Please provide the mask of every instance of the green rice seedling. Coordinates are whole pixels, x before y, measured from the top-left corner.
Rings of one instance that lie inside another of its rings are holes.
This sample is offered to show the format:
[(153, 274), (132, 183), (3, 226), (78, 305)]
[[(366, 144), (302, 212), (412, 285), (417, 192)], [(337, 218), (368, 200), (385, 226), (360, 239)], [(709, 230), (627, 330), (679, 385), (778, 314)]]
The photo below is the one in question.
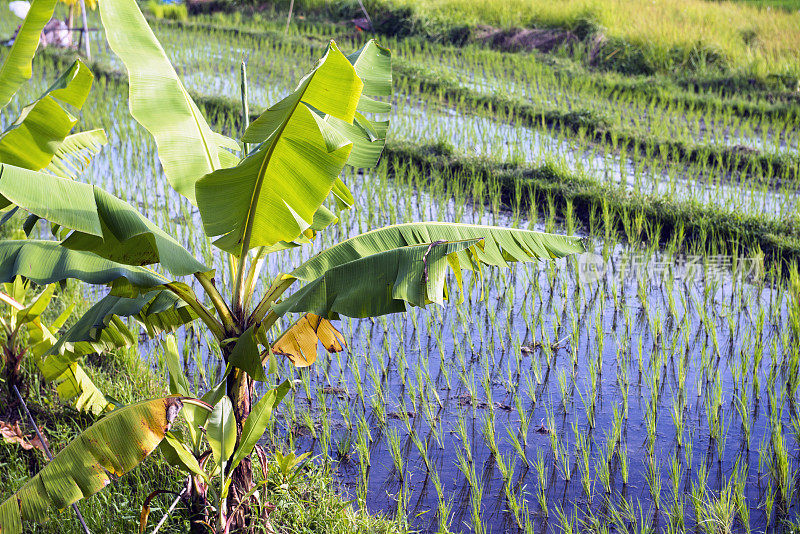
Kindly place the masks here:
[(742, 438), (745, 449), (749, 451), (750, 449), (750, 444), (752, 428), (752, 421), (748, 404), (747, 392), (743, 392), (743, 394), (735, 397), (734, 400), (737, 412), (738, 412), (742, 426)]
[[(701, 500), (699, 503), (695, 503), (696, 519), (698, 526), (705, 532), (709, 534), (725, 534), (732, 533), (735, 521), (738, 513), (734, 498), (734, 489), (730, 483), (726, 483), (720, 490), (718, 495), (709, 494), (704, 491), (699, 493)], [(697, 498), (693, 493), (693, 499)]]
[(561, 402), (563, 410), (566, 412), (568, 408), (568, 402), (567, 379), (565, 371), (561, 369), (558, 376), (559, 385), (561, 396)]
[(334, 451), (336, 459), (341, 462), (347, 462), (350, 460), (353, 448), (353, 437), (352, 433), (349, 429), (338, 436), (338, 438), (335, 442), (335, 451)]
[(580, 530), (580, 526), (578, 518), (577, 503), (574, 506), (572, 514), (568, 515), (561, 506), (556, 506), (556, 516), (558, 520), (558, 524), (562, 533), (563, 534), (579, 534)]
[(516, 432), (509, 426), (506, 427), (506, 432), (509, 441), (516, 452), (518, 457), (526, 467), (530, 467), (526, 452), (525, 445), (519, 438)]
[(571, 458), (569, 443), (566, 439), (559, 444), (559, 449), (557, 459), (557, 467), (563, 479), (568, 483), (571, 479), (571, 466), (570, 468)]
[(647, 465), (647, 471), (646, 478), (653, 504), (656, 510), (660, 509), (661, 499), (662, 480), (659, 467), (655, 458), (651, 456), (648, 458)]
[(628, 486), (629, 476), (629, 466), (628, 462), (629, 460), (627, 450), (627, 443), (623, 443), (621, 442), (617, 452), (619, 471), (620, 469), (620, 475), (624, 486)]
[(676, 506), (682, 493), (680, 487), (684, 477), (684, 470), (679, 455), (676, 454), (670, 463), (670, 478), (673, 501)]
[(610, 465), (611, 455), (613, 455), (613, 450), (606, 450), (595, 442), (595, 444), (597, 451), (597, 458), (594, 463), (596, 480), (599, 480), (604, 490), (607, 495), (611, 493), (611, 480)]
[(469, 439), (466, 421), (464, 417), (464, 413), (460, 411), (458, 416), (458, 420), (456, 426), (456, 433), (460, 439), (466, 459), (471, 463), (473, 462), (470, 446), (470, 441)]
[(593, 481), (591, 477), (590, 464), (590, 457), (589, 442), (587, 438), (581, 437), (579, 441), (579, 453), (578, 462), (581, 472), (581, 482), (583, 491), (591, 504), (592, 499), (592, 489)]
[(614, 405), (612, 409), (613, 417), (611, 433), (607, 439), (610, 448), (613, 449), (621, 444), (623, 428), (623, 413), (619, 410), (617, 405)]
[(591, 393), (587, 393), (585, 398), (583, 394), (580, 389), (576, 387), (579, 395), (584, 406), (584, 412), (590, 429), (593, 429), (595, 426), (595, 410), (596, 406), (595, 402), (595, 398), (591, 396)]
[(788, 510), (794, 491), (794, 485), (792, 484), (793, 468), (783, 434), (782, 424), (773, 416), (771, 416), (771, 453), (768, 457), (767, 463), (771, 479), (774, 485), (779, 505), (779, 509), (783, 511)]
[(457, 464), (459, 469), (465, 477), (469, 485), (470, 491), (470, 513), (472, 521), (472, 528), (477, 533), (481, 533), (484, 531), (481, 516), (481, 507), (483, 491), (483, 486), (476, 472), (474, 463), (458, 449), (457, 452)]
[(772, 525), (772, 515), (775, 499), (775, 491), (771, 480), (767, 480), (766, 489), (763, 500), (760, 504), (760, 506), (764, 511), (765, 523), (768, 528)]
[(402, 478), (403, 474), (404, 457), (399, 433), (396, 428), (390, 428), (385, 432), (388, 448), (394, 464), (394, 471), (398, 477)]
[(669, 522), (667, 532), (680, 533), (686, 532), (686, 520), (683, 499), (680, 494), (676, 494), (672, 505), (669, 511), (668, 510)]
[(537, 497), (540, 509), (540, 512), (543, 517), (548, 517), (547, 494), (547, 479), (545, 463), (543, 455), (541, 451), (537, 451), (537, 457), (535, 461), (535, 467), (537, 475), (538, 486)]
[(438, 534), (446, 534), (450, 532), (454, 502), (454, 496), (452, 496), (448, 499), (443, 492), (439, 494), (439, 496), (437, 507), (437, 512)]
[[(310, 413), (306, 411), (304, 411), (301, 416), (303, 421), (304, 426), (307, 428), (313, 438), (315, 439), (319, 438), (322, 439), (322, 437), (318, 436), (317, 433), (316, 423)], [(323, 426), (323, 433), (329, 440), (330, 436), (330, 425), (326, 426)]]
[(751, 533), (750, 516), (750, 510), (745, 495), (745, 490), (747, 483), (748, 469), (746, 463), (740, 467), (738, 459), (731, 478), (730, 483), (732, 487), (734, 503), (739, 520), (746, 533)]
[(546, 424), (547, 434), (550, 442), (551, 448), (554, 458), (558, 458), (559, 446), (559, 434), (556, 429), (554, 414), (547, 406), (545, 407), (546, 413)]
[(524, 500), (520, 499), (515, 493), (512, 484), (514, 473), (515, 462), (512, 458), (504, 459), (501, 454), (496, 457), (499, 470), (500, 468), (503, 481), (503, 488), (507, 504), (514, 517), (516, 524), (519, 529), (523, 528), (523, 522)]

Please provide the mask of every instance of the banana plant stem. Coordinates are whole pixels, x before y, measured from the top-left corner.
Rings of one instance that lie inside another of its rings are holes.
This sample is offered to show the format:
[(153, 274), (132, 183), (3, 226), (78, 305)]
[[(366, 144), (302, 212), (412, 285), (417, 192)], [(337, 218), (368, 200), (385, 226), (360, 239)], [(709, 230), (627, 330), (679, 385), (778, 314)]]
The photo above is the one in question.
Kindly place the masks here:
[(211, 300), (219, 315), (223, 325), (226, 330), (233, 330), (235, 327), (235, 321), (231, 311), (224, 299), (217, 289), (212, 279), (201, 273), (195, 273), (195, 277), (199, 282), (208, 296)]
[(275, 281), (270, 289), (258, 304), (251, 315), (248, 319), (246, 324), (249, 325), (260, 323), (264, 320), (265, 316), (271, 311), (270, 307), (293, 283), (297, 279), (290, 277), (279, 281)]
[(218, 340), (225, 339), (225, 334), (223, 326), (209, 311), (204, 305), (199, 302), (191, 290), (185, 289), (179, 285), (174, 283), (167, 283), (163, 285), (174, 293), (190, 306), (192, 309), (207, 326)]
[[(27, 406), (16, 385), (12, 385), (12, 388), (21, 404), (30, 424), (34, 429), (37, 436), (43, 448), (48, 460), (52, 460), (53, 456), (38, 426), (32, 416)], [(86, 534), (91, 534), (81, 513), (78, 508), (76, 502), (71, 505), (81, 525)]]

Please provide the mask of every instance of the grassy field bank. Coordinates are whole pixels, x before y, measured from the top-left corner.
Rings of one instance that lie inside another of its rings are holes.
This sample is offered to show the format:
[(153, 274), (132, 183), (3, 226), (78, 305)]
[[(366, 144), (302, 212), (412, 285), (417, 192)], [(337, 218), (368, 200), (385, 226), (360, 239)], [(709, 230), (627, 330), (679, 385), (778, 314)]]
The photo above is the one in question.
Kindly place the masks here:
[[(402, 36), (418, 34), (446, 41), (467, 41), (481, 35), (479, 27), (490, 26), (507, 30), (518, 28), (552, 28), (572, 31), (584, 43), (574, 51), (597, 66), (629, 73), (653, 73), (658, 72), (741, 75), (763, 79), (776, 76), (796, 80), (800, 71), (800, 14), (797, 10), (771, 9), (740, 2), (709, 2), (705, 0), (661, 0), (649, 1), (609, 0), (569, 0), (558, 2), (531, 0), (508, 2), (497, 0), (371, 0), (364, 3), (379, 32)], [(295, 3), (295, 13), (301, 15), (320, 15), (336, 19), (362, 16), (358, 3), (353, 1), (332, 3), (319, 0), (301, 0)], [(246, 6), (271, 9), (278, 14), (288, 11), (289, 1), (242, 3)]]

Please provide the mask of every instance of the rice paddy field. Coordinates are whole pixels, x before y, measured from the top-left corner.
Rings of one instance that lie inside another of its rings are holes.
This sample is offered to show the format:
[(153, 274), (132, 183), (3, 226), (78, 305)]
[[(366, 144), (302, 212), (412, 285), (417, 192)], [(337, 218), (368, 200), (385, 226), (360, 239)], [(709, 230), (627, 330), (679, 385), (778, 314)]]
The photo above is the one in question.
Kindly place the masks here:
[[(458, 48), (419, 39), (382, 39), (393, 51), (395, 89), (388, 146), (377, 169), (346, 172), (342, 177), (356, 197), (356, 205), (312, 245), (269, 256), (264, 277), (286, 271), (329, 244), (387, 224), (425, 220), (499, 225), (583, 236), (590, 251), (580, 256), (483, 272), (452, 286), (449, 304), (376, 319), (343, 319), (339, 327), (349, 344), (341, 354), (320, 353), (316, 365), (300, 371), (282, 360), (259, 392), (289, 377), (297, 380), (263, 439), (266, 446), (311, 453), (314, 462), (331, 473), (350, 506), (397, 519), (409, 532), (462, 532), (797, 532), (800, 516), (800, 415), (797, 406), (800, 377), (800, 196), (800, 115), (796, 93), (699, 87), (679, 78), (624, 76), (590, 71), (565, 58), (503, 52), (470, 46)], [(151, 21), (168, 56), (216, 129), (232, 134), (241, 124), (239, 63), (247, 58), (250, 110), (258, 113), (292, 90), (332, 37), (349, 52), (365, 38), (339, 25), (300, 22), (284, 36), (281, 20), (235, 25), (203, 18), (180, 24)], [(220, 256), (203, 233), (199, 212), (165, 184), (153, 139), (128, 114), (126, 74), (98, 33), (93, 44), (94, 90), (80, 116), (82, 128), (104, 128), (110, 141), (81, 177), (132, 203), (226, 278)], [(201, 331), (189, 328), (181, 336), (184, 362), (200, 392), (221, 375), (216, 348)], [(34, 81), (16, 101), (30, 102), (57, 77), (66, 54), (46, 50), (34, 62)], [(156, 373), (166, 373), (158, 340), (140, 343), (141, 355)], [(4, 17), (0, 36), (14, 30)]]

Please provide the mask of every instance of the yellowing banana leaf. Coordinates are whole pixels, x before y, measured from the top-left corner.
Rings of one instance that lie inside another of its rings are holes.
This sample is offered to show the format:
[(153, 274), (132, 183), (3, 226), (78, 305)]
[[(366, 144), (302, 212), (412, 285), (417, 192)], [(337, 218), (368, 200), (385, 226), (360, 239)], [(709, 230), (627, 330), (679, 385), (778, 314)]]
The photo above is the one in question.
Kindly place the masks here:
[(76, 61), (66, 72), (62, 74), (50, 88), (34, 102), (24, 107), (19, 116), (0, 136), (0, 162), (32, 170), (39, 170), (49, 165), (55, 153), (77, 122), (77, 118), (61, 106), (60, 102), (72, 105), (76, 108), (81, 108), (92, 86), (93, 76), (90, 70), (81, 61)]
[(78, 363), (85, 354), (128, 345), (134, 342), (134, 337), (120, 317), (132, 317), (146, 328), (151, 338), (163, 331), (170, 332), (196, 318), (190, 308), (173, 294), (165, 290), (157, 290), (132, 299), (124, 298), (113, 295), (107, 295), (91, 308), (66, 332), (58, 340), (50, 339), (41, 357), (37, 358), (37, 365), (45, 381), (55, 381), (59, 394), (66, 400), (76, 399), (77, 408), (94, 412), (105, 410), (109, 401), (83, 372)]
[(311, 365), (317, 360), (317, 342), (321, 342), (328, 352), (340, 352), (346, 344), (343, 336), (329, 321), (312, 313), (308, 313), (303, 316), (272, 345), (272, 353), (288, 357), (296, 367), (306, 367)]
[(474, 248), (469, 254), (466, 250), (455, 253), (460, 265), (466, 268), (470, 265), (471, 257), (489, 266), (507, 267), (509, 262), (525, 262), (540, 259), (560, 258), (570, 254), (584, 252), (585, 248), (581, 238), (523, 230), (480, 225), (458, 224), (438, 222), (417, 222), (389, 226), (368, 232), (343, 241), (323, 251), (300, 266), (290, 274), (296, 278), (308, 281), (318, 278), (331, 268), (375, 254), (397, 248), (441, 241), (460, 241), (474, 239), (482, 239), (482, 246)]
[(307, 312), (329, 319), (336, 319), (340, 314), (357, 318), (362, 318), (406, 311), (406, 303), (421, 307), (433, 302), (442, 304), (445, 297), (445, 276), (451, 255), (455, 257), (456, 253), (473, 249), (479, 242), (479, 238), (456, 242), (437, 242), (388, 250), (335, 266), (272, 308), (279, 316), (289, 312)]
[[(17, 325), (26, 322), (28, 337), (28, 350), (34, 356), (36, 364), (45, 375), (53, 363), (52, 359), (46, 361), (41, 358), (58, 342), (51, 332), (57, 330), (71, 314), (74, 304), (66, 309), (58, 318), (47, 326), (41, 321), (40, 316), (52, 297), (55, 284), (49, 284), (30, 306), (20, 309), (17, 313)], [(77, 362), (78, 354), (66, 357), (65, 369), (54, 380), (58, 394), (63, 400), (72, 401), (76, 409), (98, 415), (111, 406), (111, 399), (106, 397), (96, 386)], [(15, 294), (13, 286), (22, 278), (17, 277), (14, 284), (5, 283), (3, 287)], [(95, 350), (87, 342), (77, 348), (87, 352)], [(132, 335), (128, 334), (128, 341), (133, 342)], [(109, 330), (115, 329), (115, 325), (111, 325)]]
[(220, 168), (220, 152), (237, 147), (235, 142), (212, 131), (180, 80), (161, 46), (143, 16), (135, 0), (104, 0), (99, 5), (101, 18), (110, 47), (125, 65), (129, 78), (129, 105), (132, 116), (154, 136), (157, 145), (159, 158), (167, 178), (174, 189), (194, 203), (195, 199), (195, 182), (202, 176)]
[(22, 521), (41, 521), (52, 511), (62, 509), (79, 500), (92, 495), (109, 484), (113, 475), (120, 476), (134, 468), (157, 447), (181, 410), (184, 401), (198, 401), (176, 397), (166, 397), (142, 402), (114, 410), (87, 429), (61, 451), (36, 475), (0, 506), (0, 531), (4, 534), (22, 534)]
[(171, 236), (157, 226), (129, 204), (98, 187), (51, 175), (0, 163), (0, 194), (5, 199), (0, 206), (14, 204), (37, 216), (67, 229), (75, 230), (61, 244), (70, 249), (92, 252), (104, 258), (129, 265), (143, 265), (159, 263), (177, 277), (210, 270), (199, 262)]
[(46, 170), (62, 178), (75, 179), (87, 168), (92, 159), (108, 141), (104, 129), (95, 129), (68, 135), (59, 146)]
[(21, 85), (32, 76), (32, 60), (38, 47), (41, 31), (52, 16), (57, 0), (33, 0), (26, 17), (0, 69), (0, 110), (6, 106)]
[(71, 401), (77, 410), (98, 415), (114, 406), (112, 400), (100, 390), (77, 362), (71, 362), (66, 370), (54, 380), (59, 397), (66, 401)]

